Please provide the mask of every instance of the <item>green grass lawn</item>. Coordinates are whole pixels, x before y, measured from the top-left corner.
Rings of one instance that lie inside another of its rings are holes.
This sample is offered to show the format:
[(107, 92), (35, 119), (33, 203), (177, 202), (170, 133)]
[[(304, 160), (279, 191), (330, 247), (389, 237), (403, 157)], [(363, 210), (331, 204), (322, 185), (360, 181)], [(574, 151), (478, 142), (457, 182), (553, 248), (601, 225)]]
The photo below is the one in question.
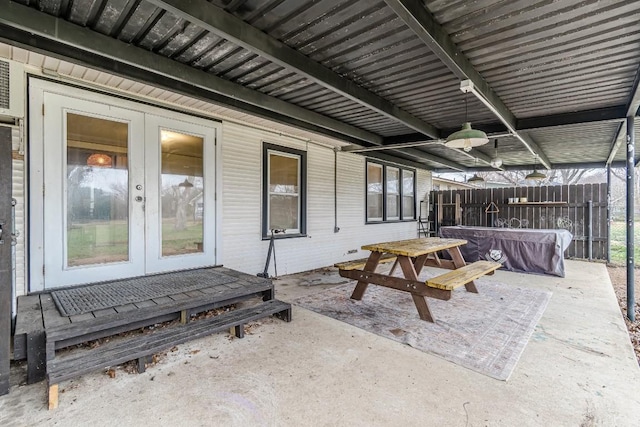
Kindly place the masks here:
[[(622, 221), (613, 221), (611, 224), (611, 263), (626, 265), (626, 253), (627, 249), (626, 240), (626, 222)], [(635, 240), (635, 246), (634, 251), (636, 260), (640, 263), (640, 218), (636, 218), (636, 224), (634, 228)]]
[[(123, 221), (102, 222), (97, 222), (81, 224), (74, 224), (68, 231), (68, 265), (72, 266), (106, 262), (124, 261), (128, 259), (128, 236), (127, 223)], [(163, 255), (197, 252), (196, 242), (203, 242), (203, 227), (202, 222), (188, 222), (185, 230), (175, 230), (173, 220), (163, 222), (162, 230), (163, 244)], [(144, 236), (132, 236), (132, 238), (144, 238)]]

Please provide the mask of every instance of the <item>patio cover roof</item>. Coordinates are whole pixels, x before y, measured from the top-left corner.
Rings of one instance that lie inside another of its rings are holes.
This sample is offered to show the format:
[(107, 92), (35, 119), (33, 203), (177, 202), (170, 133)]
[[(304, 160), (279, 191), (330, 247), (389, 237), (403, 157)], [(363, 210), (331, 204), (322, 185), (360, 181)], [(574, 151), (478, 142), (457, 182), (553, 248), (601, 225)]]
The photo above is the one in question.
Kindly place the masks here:
[[(205, 100), (362, 147), (392, 146), (384, 151), (367, 151), (368, 155), (434, 170), (487, 170), (494, 151), (494, 142), (466, 152), (445, 147), (441, 140), (459, 128), (466, 115), (473, 125), (496, 138), (505, 169), (531, 168), (536, 163), (549, 167), (583, 168), (625, 164), (626, 151), (617, 149), (626, 137), (624, 118), (636, 115), (640, 104), (640, 2), (581, 0), (525, 0), (432, 1), (404, 0), (365, 1), (349, 0), (87, 0), (0, 0), (0, 40), (12, 44)], [(460, 84), (464, 79), (473, 83), (477, 95), (467, 94), (467, 114)]]

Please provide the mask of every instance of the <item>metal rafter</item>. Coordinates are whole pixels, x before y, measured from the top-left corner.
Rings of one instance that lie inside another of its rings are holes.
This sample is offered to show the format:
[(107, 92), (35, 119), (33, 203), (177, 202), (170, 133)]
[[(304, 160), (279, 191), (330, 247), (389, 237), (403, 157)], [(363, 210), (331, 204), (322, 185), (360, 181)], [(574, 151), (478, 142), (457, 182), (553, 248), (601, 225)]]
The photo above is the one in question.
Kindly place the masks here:
[[(626, 113), (625, 117), (634, 117), (637, 115), (640, 104), (640, 67), (636, 73), (634, 85), (629, 97), (626, 107)], [(618, 129), (612, 141), (610, 152), (607, 159), (607, 164), (611, 164), (616, 155), (619, 148), (625, 140), (626, 132), (624, 131), (625, 127), (622, 123), (618, 127)]]
[[(181, 84), (194, 86), (221, 95), (230, 100), (239, 100), (243, 103), (255, 106), (267, 111), (276, 112), (347, 136), (363, 142), (378, 145), (382, 143), (382, 137), (378, 135), (272, 97), (193, 68), (149, 51), (120, 41), (36, 10), (8, 0), (0, 0), (0, 24), (39, 36), (65, 46), (71, 47), (143, 70), (148, 73), (170, 78)], [(74, 58), (63, 49), (58, 52), (52, 51), (60, 56)], [(96, 59), (90, 65), (103, 70), (102, 64)], [(83, 61), (91, 61), (86, 55)], [(0, 34), (8, 36), (5, 32)], [(38, 47), (36, 42), (33, 47)]]
[(384, 0), (387, 4), (425, 44), (460, 80), (469, 80), (475, 88), (475, 93), (486, 106), (490, 108), (515, 136), (533, 153), (538, 156), (541, 163), (547, 168), (551, 169), (551, 163), (543, 151), (527, 134), (517, 134), (517, 125), (515, 116), (476, 70), (471, 63), (429, 12), (421, 0)]
[[(186, 65), (149, 51), (112, 38), (9, 0), (0, 0), (0, 38), (67, 60), (72, 60), (102, 70), (151, 84), (211, 102), (220, 104), (264, 118), (353, 143), (365, 145), (381, 145), (383, 140), (381, 136), (289, 103)], [(467, 168), (453, 161), (416, 150), (403, 150), (403, 154), (410, 156), (429, 170), (427, 163), (436, 163), (462, 172)], [(402, 158), (395, 161), (402, 163)]]
[(268, 35), (240, 19), (204, 0), (147, 0), (151, 3), (170, 12), (177, 17), (182, 18), (261, 56), (279, 65), (293, 70), (311, 80), (358, 103), (378, 112), (424, 134), (433, 138), (439, 138), (440, 134), (436, 127), (417, 118), (385, 99), (343, 77), (276, 39)]

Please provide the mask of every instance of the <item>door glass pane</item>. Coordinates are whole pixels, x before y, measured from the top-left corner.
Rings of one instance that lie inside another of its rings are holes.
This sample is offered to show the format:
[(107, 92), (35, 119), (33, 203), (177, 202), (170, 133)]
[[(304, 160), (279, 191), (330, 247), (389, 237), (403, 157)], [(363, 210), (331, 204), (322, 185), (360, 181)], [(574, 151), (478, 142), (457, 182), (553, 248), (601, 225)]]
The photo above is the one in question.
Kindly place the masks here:
[(203, 178), (203, 147), (204, 141), (202, 137), (162, 129), (160, 133), (161, 155), (161, 175), (160, 179), (161, 197), (160, 209), (161, 215), (162, 256), (169, 256), (203, 252), (204, 183)]
[(295, 232), (299, 231), (299, 185), (300, 181), (299, 166), (300, 156), (269, 153), (269, 229), (282, 229)]
[(68, 113), (66, 118), (67, 166), (66, 170), (67, 184), (66, 238), (67, 248), (67, 267), (127, 261), (129, 257), (128, 136), (129, 131), (128, 124), (109, 120)]

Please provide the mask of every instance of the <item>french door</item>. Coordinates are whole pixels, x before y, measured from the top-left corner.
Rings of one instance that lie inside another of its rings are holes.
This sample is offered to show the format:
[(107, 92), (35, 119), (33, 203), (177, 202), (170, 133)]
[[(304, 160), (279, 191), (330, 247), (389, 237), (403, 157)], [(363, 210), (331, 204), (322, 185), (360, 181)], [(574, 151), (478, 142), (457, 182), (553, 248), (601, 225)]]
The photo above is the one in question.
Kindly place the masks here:
[[(215, 123), (104, 96), (99, 97), (82, 91), (70, 95), (56, 90), (58, 85), (44, 84), (44, 89), (31, 88), (43, 104), (43, 116), (35, 118), (32, 110), (31, 189), (32, 213), (29, 227), (35, 231), (31, 237), (32, 263), (42, 262), (42, 273), (37, 264), (31, 266), (31, 290), (40, 290), (216, 264), (216, 161), (215, 142), (217, 127)], [(42, 195), (33, 189), (42, 182)]]

